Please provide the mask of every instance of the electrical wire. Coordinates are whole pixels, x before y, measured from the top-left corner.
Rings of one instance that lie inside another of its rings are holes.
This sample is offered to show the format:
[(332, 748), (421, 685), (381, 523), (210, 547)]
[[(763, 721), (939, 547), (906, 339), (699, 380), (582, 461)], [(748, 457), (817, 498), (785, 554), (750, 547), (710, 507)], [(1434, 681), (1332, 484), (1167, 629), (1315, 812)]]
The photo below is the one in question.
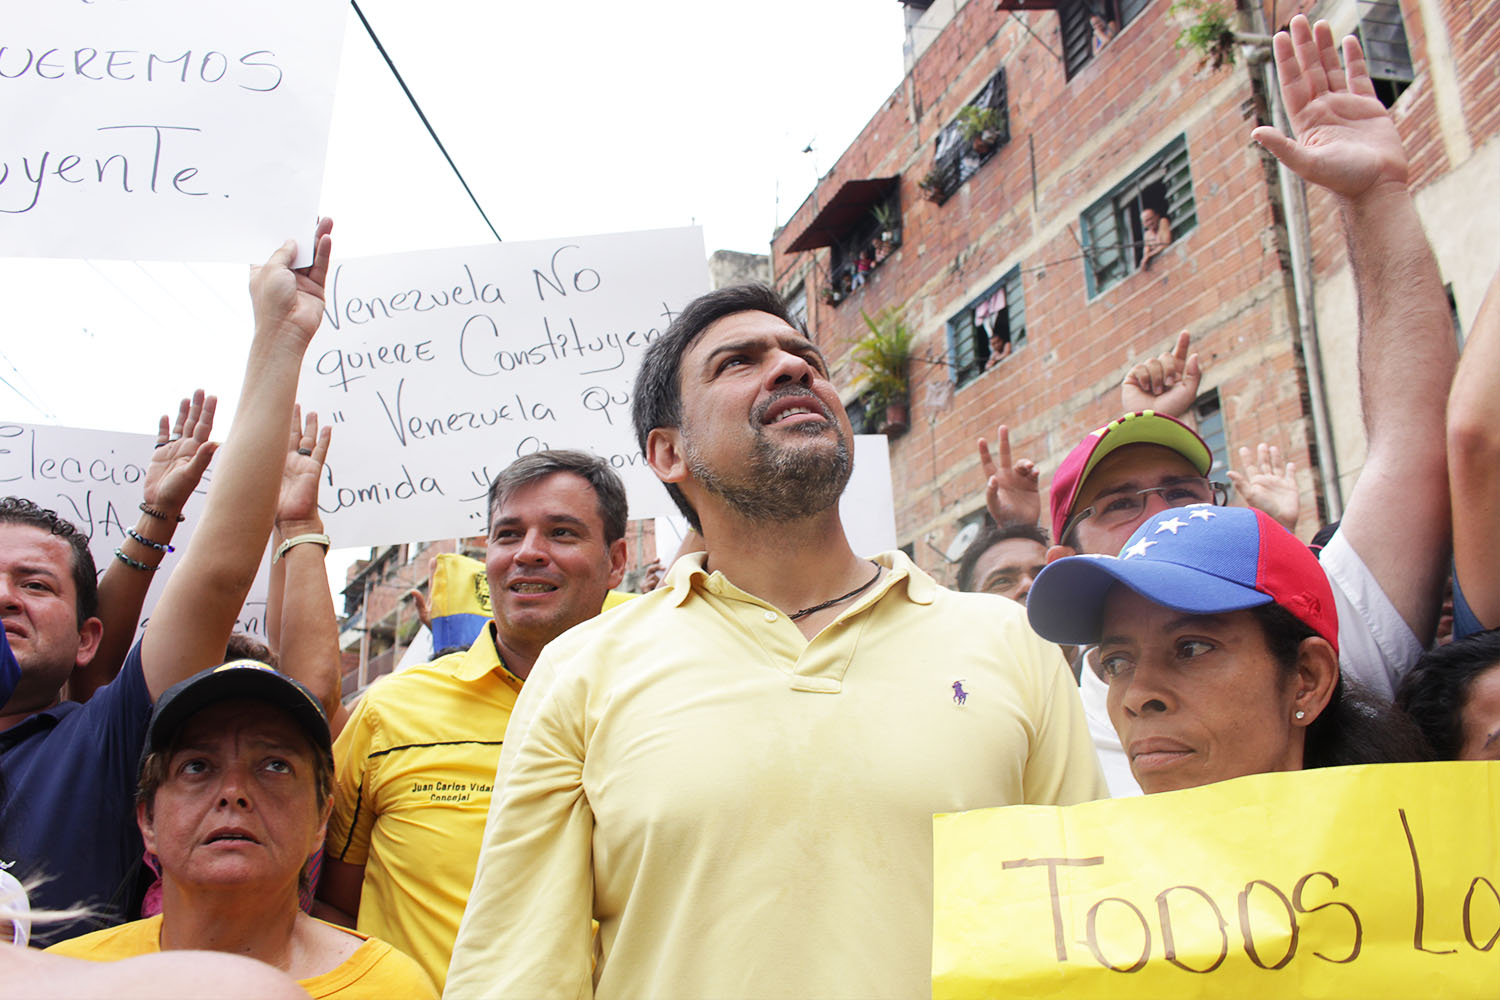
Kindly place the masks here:
[(351, 6), (414, 109), (486, 224), (499, 243), (501, 238), (473, 192), (398, 70), (356, 0), (351, 0)]

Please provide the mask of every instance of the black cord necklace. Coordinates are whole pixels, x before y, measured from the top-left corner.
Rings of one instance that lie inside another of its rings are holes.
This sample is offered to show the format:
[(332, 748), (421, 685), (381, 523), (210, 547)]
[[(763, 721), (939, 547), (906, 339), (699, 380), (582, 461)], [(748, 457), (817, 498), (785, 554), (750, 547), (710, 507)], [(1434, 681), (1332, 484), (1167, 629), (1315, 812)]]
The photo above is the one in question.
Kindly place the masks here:
[(874, 584), (879, 577), (882, 568), (879, 564), (875, 564), (875, 573), (869, 581), (843, 595), (813, 606), (798, 611), (788, 616), (793, 622), (812, 614), (848, 600), (862, 593)]

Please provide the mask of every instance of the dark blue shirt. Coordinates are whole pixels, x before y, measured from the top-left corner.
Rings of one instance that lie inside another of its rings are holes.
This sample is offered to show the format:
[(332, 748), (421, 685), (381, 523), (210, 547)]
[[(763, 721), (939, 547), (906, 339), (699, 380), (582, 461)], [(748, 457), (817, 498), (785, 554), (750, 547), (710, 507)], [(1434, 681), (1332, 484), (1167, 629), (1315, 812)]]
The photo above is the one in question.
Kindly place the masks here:
[(62, 702), (0, 733), (0, 862), (15, 863), (9, 870), (24, 883), (41, 876), (49, 879), (30, 893), (32, 907), (63, 909), (84, 905), (101, 910), (99, 918), (36, 928), (32, 939), (45, 945), (131, 918), (135, 887), (125, 883), (144, 851), (133, 809), (137, 770), (152, 704), (143, 676), (139, 641), (128, 655), (119, 675), (86, 703)]

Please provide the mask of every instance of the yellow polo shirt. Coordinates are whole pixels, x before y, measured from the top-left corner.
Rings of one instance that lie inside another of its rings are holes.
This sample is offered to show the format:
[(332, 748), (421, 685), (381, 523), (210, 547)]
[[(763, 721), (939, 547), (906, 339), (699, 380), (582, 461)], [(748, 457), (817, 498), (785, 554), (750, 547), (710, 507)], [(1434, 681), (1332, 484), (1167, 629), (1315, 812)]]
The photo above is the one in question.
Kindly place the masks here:
[(327, 857), (366, 867), (356, 928), (390, 942), (416, 959), (441, 989), (446, 975), (450, 953), (471, 887), (505, 729), (522, 683), (501, 664), (493, 639), (491, 624), (484, 628), (470, 649), (387, 677), (367, 690), (335, 744), (336, 777), (333, 809), (325, 848)]
[[(878, 559), (892, 571), (809, 642), (783, 613), (701, 566), (701, 554), (677, 561), (664, 587), (554, 640), (540, 656), (513, 715), (471, 900), (455, 946), (445, 997), (914, 997), (930, 995), (933, 814), (1015, 803), (1070, 804), (1106, 794), (1072, 676), (1058, 649), (1033, 634), (1020, 605), (995, 596), (946, 591), (898, 552)], [(590, 916), (599, 920), (600, 958), (591, 975)]]
[[(339, 927), (340, 931), (365, 939), (355, 952), (341, 964), (328, 972), (297, 981), (314, 1000), (389, 1000), (397, 997), (413, 1000), (438, 997), (430, 979), (415, 962), (385, 942)], [(81, 936), (57, 944), (46, 950), (54, 954), (100, 962), (114, 961), (160, 952), (160, 932), (162, 916), (158, 915)]]

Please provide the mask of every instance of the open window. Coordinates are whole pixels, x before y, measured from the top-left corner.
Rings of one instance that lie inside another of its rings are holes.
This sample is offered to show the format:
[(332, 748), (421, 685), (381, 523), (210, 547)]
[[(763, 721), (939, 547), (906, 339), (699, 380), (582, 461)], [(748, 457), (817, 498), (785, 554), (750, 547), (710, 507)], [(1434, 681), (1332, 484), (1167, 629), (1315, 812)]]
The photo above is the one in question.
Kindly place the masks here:
[(825, 303), (836, 305), (864, 284), (872, 271), (884, 263), (901, 243), (902, 227), (898, 176), (846, 181), (801, 234), (787, 246), (787, 253), (807, 251), (826, 246), (831, 250), (827, 282), (818, 293)]
[(1059, 0), (1058, 7), (1063, 54), (1066, 76), (1070, 79), (1107, 47), (1121, 30), (1138, 16), (1150, 0)]
[(1003, 66), (939, 133), (935, 140), (934, 167), (919, 183), (929, 200), (942, 204), (1007, 142), (1010, 136), (1004, 71)]
[(1414, 66), (1399, 3), (1394, 0), (1358, 0), (1358, 36), (1365, 54), (1367, 65), (1377, 96), (1386, 107), (1392, 106), (1414, 79)]
[(1091, 298), (1109, 289), (1152, 259), (1169, 243), (1177, 240), (1196, 227), (1196, 213), (1184, 136), (1179, 136), (1083, 213), (1080, 220), (1080, 238), (1083, 244), (1087, 293)]
[(997, 365), (1025, 343), (1025, 312), (1021, 271), (1018, 265), (951, 318), (947, 326), (950, 367), (956, 385), (963, 386)]

